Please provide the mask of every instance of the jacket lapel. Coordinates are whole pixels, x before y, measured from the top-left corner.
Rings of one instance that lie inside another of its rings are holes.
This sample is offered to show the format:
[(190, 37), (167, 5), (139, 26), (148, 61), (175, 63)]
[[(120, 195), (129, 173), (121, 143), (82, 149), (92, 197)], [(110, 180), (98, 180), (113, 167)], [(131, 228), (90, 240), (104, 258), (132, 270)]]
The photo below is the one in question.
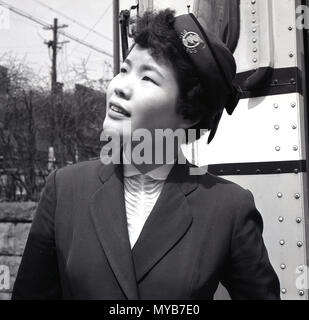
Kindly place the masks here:
[(136, 281), (131, 249), (129, 241), (125, 209), (122, 166), (110, 164), (102, 167), (99, 175), (103, 185), (95, 193), (92, 197), (90, 205), (91, 215), (98, 237), (113, 271), (121, 287), (128, 299), (134, 300), (139, 299), (139, 295)]
[(189, 176), (189, 163), (185, 165), (176, 164), (172, 169), (165, 183), (162, 191), (153, 209), (148, 218), (136, 243), (132, 251), (135, 268), (136, 280), (139, 282), (162, 257), (183, 237), (190, 226), (192, 222), (192, 217), (186, 196), (195, 190), (197, 186), (196, 176)]

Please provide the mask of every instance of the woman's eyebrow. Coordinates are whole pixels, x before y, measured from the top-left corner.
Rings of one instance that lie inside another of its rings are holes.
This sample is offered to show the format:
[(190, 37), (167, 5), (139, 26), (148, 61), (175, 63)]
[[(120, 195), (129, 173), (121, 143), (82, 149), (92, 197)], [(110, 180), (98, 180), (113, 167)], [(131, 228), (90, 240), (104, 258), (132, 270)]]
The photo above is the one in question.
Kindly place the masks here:
[(164, 79), (166, 78), (163, 75), (158, 69), (155, 65), (149, 64), (142, 64), (140, 67), (141, 70), (144, 71), (153, 71), (157, 73), (158, 75)]
[[(139, 70), (146, 71), (153, 71), (157, 73), (158, 75), (164, 79), (167, 79), (163, 75), (158, 69), (155, 65), (149, 64), (142, 64), (139, 68), (141, 69)], [(130, 67), (132, 66), (132, 61), (128, 58), (126, 58), (124, 62), (124, 63), (128, 64), (129, 68)]]

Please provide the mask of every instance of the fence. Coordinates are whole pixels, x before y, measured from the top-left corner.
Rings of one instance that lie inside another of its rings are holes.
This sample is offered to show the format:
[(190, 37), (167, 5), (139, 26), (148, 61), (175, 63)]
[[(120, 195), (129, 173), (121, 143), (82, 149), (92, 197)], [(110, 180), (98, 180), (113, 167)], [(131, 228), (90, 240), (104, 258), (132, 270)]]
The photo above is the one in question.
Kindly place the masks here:
[(13, 202), (33, 200), (34, 201), (38, 201), (41, 193), (45, 185), (46, 179), (49, 173), (47, 170), (34, 172), (34, 182), (30, 187), (26, 185), (26, 180), (25, 175), (17, 170), (0, 170), (0, 202)]

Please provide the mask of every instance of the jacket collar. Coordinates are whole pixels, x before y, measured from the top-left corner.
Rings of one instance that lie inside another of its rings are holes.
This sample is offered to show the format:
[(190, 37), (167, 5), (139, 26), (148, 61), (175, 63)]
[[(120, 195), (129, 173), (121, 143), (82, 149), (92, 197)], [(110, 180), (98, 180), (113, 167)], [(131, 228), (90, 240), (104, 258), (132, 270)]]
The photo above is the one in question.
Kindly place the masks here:
[(135, 266), (136, 279), (139, 283), (147, 274), (163, 257), (185, 234), (190, 227), (193, 219), (189, 205), (186, 196), (195, 190), (197, 186), (196, 176), (189, 176), (188, 173), (189, 168), (188, 165), (178, 165), (176, 164), (171, 171), (164, 185), (161, 193), (143, 228), (141, 233), (132, 251), (133, 258)]
[(90, 207), (92, 220), (96, 229), (98, 238), (103, 248), (107, 258), (120, 285), (128, 299), (139, 299), (139, 295), (137, 283), (143, 279), (151, 269), (184, 235), (190, 227), (192, 222), (192, 217), (186, 196), (192, 192), (197, 188), (197, 183), (196, 176), (189, 176), (189, 169), (191, 165), (187, 162), (185, 165), (175, 164), (168, 176), (161, 193), (143, 228), (141, 233), (132, 251), (130, 245), (126, 217), (124, 196), (123, 177), (123, 166), (111, 164), (100, 167), (99, 176), (103, 185), (94, 193), (91, 199)]

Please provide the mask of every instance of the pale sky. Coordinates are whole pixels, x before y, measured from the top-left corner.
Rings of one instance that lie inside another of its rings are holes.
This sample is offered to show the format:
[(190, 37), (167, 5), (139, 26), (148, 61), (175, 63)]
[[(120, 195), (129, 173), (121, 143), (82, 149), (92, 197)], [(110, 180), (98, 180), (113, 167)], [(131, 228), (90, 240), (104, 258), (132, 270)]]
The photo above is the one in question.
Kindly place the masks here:
[[(112, 26), (112, 0), (1, 0), (0, 3), (4, 2), (24, 12), (49, 24), (52, 24), (55, 17), (58, 18), (58, 25), (66, 24), (70, 26), (62, 30), (68, 33), (87, 42), (92, 45), (112, 54), (113, 47), (112, 42), (104, 37), (112, 39), (113, 35)], [(9, 28), (0, 27), (0, 59), (5, 52), (20, 59), (25, 58), (28, 65), (39, 74), (48, 76), (50, 72), (51, 61), (48, 49), (44, 42), (52, 39), (52, 30), (43, 30), (42, 26), (10, 11), (9, 16)], [(60, 35), (59, 41), (69, 40), (70, 42), (63, 45), (58, 54), (58, 81), (61, 81), (68, 85), (72, 75), (72, 66), (76, 67), (81, 66), (82, 61), (87, 61), (87, 68), (90, 79), (98, 79), (102, 78), (103, 74), (107, 77), (112, 77), (106, 73), (109, 69), (105, 64), (112, 64), (112, 58), (75, 42)], [(178, 14), (187, 12), (187, 5), (194, 1), (180, 0), (155, 0), (155, 6), (160, 8), (169, 7), (176, 9)], [(120, 5), (121, 9), (127, 9), (136, 4), (136, 0), (120, 0)], [(100, 36), (78, 25), (74, 21), (77, 21), (101, 34)], [(44, 6), (44, 4), (49, 7), (63, 14), (62, 15)], [(0, 65), (4, 62), (0, 60)], [(67, 18), (70, 17), (73, 21)]]

